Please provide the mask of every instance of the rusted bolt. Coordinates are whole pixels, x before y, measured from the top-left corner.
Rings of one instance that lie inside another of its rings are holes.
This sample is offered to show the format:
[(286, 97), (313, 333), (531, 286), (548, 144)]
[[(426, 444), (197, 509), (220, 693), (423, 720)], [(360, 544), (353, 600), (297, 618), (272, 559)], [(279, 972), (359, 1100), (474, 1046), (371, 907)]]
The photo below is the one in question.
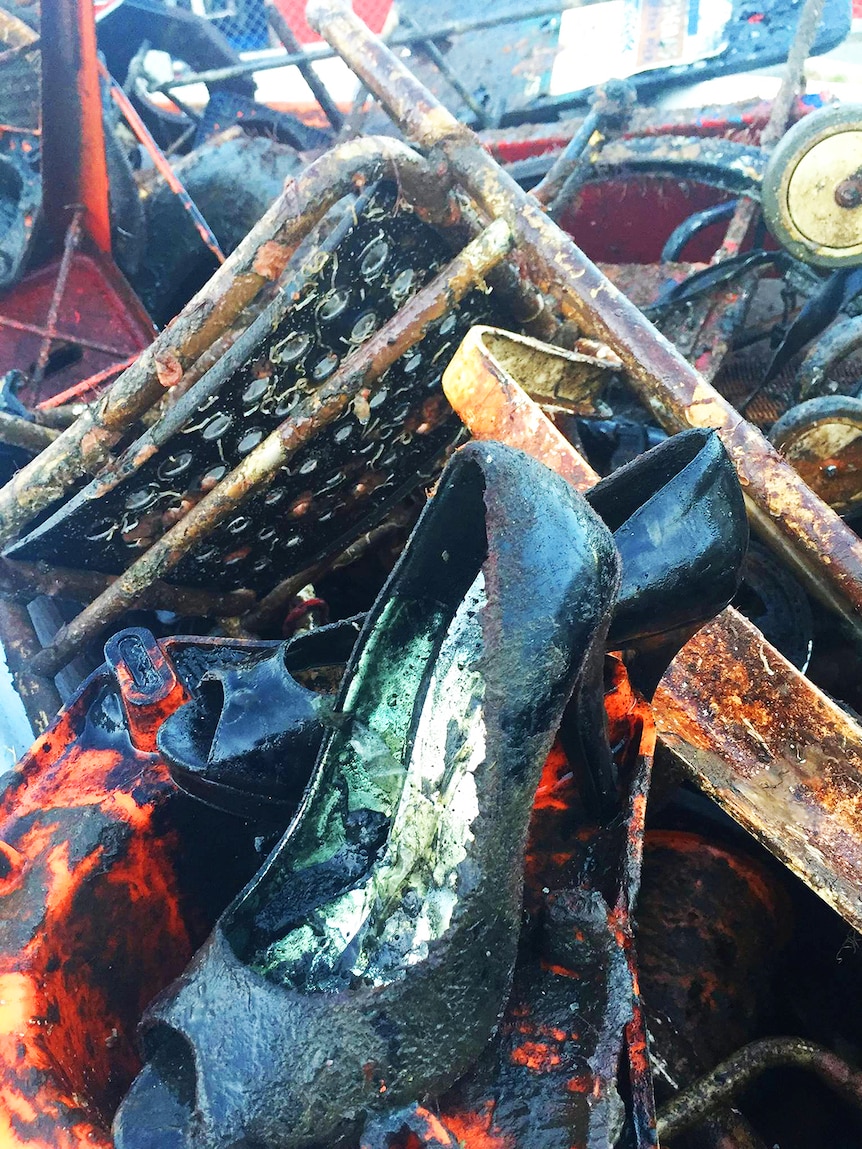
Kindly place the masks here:
[(839, 207), (850, 209), (862, 206), (862, 169), (859, 169), (836, 186), (835, 193), (835, 200)]

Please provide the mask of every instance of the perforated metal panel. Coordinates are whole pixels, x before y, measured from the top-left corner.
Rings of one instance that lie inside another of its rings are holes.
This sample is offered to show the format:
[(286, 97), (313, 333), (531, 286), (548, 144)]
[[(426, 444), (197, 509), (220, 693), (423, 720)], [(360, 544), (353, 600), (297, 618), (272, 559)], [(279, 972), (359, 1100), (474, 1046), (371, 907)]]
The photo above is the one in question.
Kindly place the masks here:
[[(385, 184), (366, 197), (335, 238), (332, 252), (320, 251), (316, 272), (306, 277), (290, 309), (228, 381), (210, 394), (206, 376), (176, 405), (183, 422), (161, 449), (105, 494), (93, 483), (8, 551), (10, 556), (119, 574), (290, 414), (297, 404), (331, 376), (346, 356), (378, 329), (451, 257), (440, 235), (399, 200), (395, 185)], [(182, 560), (170, 577), (178, 584), (227, 589), (249, 587), (262, 592), (362, 533), (402, 496), (430, 478), (461, 429), (441, 390), (441, 374), (467, 329), (475, 322), (510, 323), (492, 296), (475, 290), (429, 331), (422, 343), (391, 366), (367, 404), (358, 404), (318, 434), (283, 467), (268, 489), (246, 501), (199, 549)]]

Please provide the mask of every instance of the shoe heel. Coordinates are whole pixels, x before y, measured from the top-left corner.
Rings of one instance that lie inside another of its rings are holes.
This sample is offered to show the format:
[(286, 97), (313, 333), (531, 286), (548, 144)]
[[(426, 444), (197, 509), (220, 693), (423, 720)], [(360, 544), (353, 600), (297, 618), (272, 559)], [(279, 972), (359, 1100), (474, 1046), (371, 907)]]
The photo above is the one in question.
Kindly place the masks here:
[(686, 644), (701, 628), (705, 623), (699, 622), (640, 639), (626, 647), (624, 659), (631, 684), (647, 701), (651, 701), (660, 682), (674, 658)]
[(585, 658), (572, 696), (567, 706), (560, 729), (560, 740), (567, 757), (573, 766), (582, 763), (585, 779), (585, 802), (600, 817), (616, 808), (618, 796), (618, 783), (617, 774), (608, 738), (607, 719), (604, 703), (604, 672), (606, 631), (595, 635), (588, 653)]

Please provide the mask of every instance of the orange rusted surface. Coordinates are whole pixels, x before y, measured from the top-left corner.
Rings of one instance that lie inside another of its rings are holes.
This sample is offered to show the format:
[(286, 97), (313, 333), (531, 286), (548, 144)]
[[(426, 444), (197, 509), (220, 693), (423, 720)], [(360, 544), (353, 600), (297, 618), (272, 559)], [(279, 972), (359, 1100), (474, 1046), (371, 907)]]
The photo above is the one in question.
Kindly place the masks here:
[(766, 642), (756, 628), (736, 613), (726, 612), (692, 639), (673, 663), (656, 696), (656, 720), (663, 741), (714, 798), (852, 924), (862, 929), (862, 732), (853, 718), (818, 690)]
[[(0, 800), (0, 1146), (9, 1149), (111, 1149), (110, 1124), (114, 1108), (139, 1068), (134, 1032), (144, 1006), (182, 970), (211, 924), (212, 913), (198, 905), (193, 855), (203, 850), (201, 865), (213, 866), (207, 811), (193, 811), (201, 838), (193, 851), (180, 830), (190, 802), (178, 793), (160, 756), (132, 744), (153, 744), (154, 732), (185, 696), (162, 649), (149, 652), (165, 671), (147, 703), (144, 690), (121, 663), (99, 669), (19, 763)], [(126, 728), (126, 712), (135, 715), (132, 738)]]
[[(686, 769), (694, 781), (854, 926), (862, 926), (862, 727), (824, 695), (770, 645), (753, 625), (730, 607), (689, 642), (673, 664), (653, 702), (658, 734)], [(442, 378), (446, 395), (475, 437), (501, 440), (536, 457), (584, 491), (598, 478), (513, 378), (509, 377), (483, 344), (483, 329), (472, 329)]]
[[(495, 337), (500, 347), (504, 346), (506, 333), (484, 326), (475, 326), (470, 330), (444, 373), (443, 388), (450, 403), (476, 438), (496, 440), (518, 448), (539, 459), (578, 489), (586, 490), (598, 480), (598, 476), (578, 454), (485, 344), (486, 337)], [(547, 346), (547, 356), (562, 359), (565, 354)]]

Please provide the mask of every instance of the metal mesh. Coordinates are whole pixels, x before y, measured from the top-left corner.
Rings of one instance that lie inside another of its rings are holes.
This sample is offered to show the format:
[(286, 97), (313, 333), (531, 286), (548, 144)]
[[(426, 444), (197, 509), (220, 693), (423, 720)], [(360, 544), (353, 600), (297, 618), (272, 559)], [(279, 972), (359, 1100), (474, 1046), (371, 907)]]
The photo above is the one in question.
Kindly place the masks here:
[[(201, 6), (201, 10), (225, 35), (238, 51), (257, 50), (274, 46), (269, 30), (264, 0), (194, 0), (193, 7)], [(304, 18), (305, 0), (278, 0), (277, 6), (300, 42), (304, 44), (320, 41), (320, 37), (309, 27)], [(392, 4), (392, 0), (354, 0), (354, 9), (374, 32), (380, 33)]]

